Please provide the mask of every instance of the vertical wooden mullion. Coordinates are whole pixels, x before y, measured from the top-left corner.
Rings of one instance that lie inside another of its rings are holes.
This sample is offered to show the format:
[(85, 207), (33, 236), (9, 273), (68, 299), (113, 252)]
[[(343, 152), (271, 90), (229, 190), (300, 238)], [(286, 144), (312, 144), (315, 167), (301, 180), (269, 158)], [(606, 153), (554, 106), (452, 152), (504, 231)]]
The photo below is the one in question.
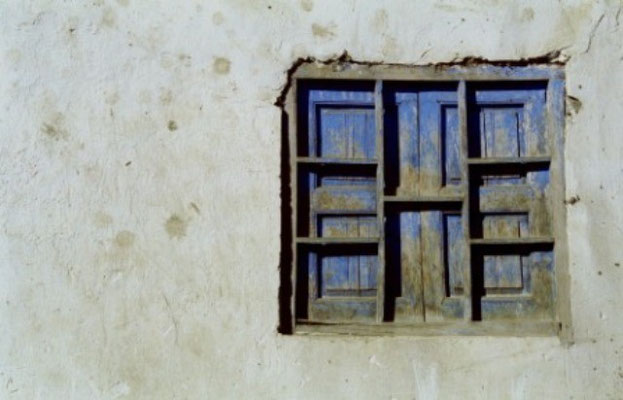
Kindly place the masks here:
[(551, 157), (550, 170), (550, 202), (553, 234), (555, 239), (554, 254), (554, 266), (556, 286), (556, 314), (559, 324), (559, 335), (562, 342), (568, 344), (573, 342), (573, 334), (571, 326), (570, 284), (566, 222), (566, 208), (557, 206), (565, 200), (564, 140), (565, 92), (564, 74), (558, 71), (548, 82), (547, 93), (547, 131), (549, 138), (548, 144)]
[(377, 204), (377, 220), (379, 236), (378, 251), (377, 291), (376, 323), (380, 323), (384, 320), (385, 296), (385, 227), (384, 204), (384, 116), (383, 93), (383, 82), (378, 79), (375, 83), (374, 99), (375, 103), (376, 143), (376, 157), (378, 161), (376, 179), (377, 186), (376, 190)]
[(465, 245), (465, 252), (463, 273), (464, 291), (464, 318), (467, 322), (472, 320), (472, 304), (473, 300), (472, 296), (471, 273), (472, 265), (470, 239), (470, 198), (471, 188), (469, 167), (467, 162), (469, 155), (468, 120), (466, 81), (460, 80), (458, 88), (458, 107), (459, 129), (461, 152), (461, 166), (463, 186), (464, 187), (462, 211), (461, 210)]

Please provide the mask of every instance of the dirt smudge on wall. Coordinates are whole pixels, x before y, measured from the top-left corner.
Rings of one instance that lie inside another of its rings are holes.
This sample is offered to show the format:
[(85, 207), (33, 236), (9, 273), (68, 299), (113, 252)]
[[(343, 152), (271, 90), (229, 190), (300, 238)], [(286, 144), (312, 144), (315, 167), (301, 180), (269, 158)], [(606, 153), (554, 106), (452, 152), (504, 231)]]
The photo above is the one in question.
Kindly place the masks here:
[(107, 7), (104, 11), (102, 15), (101, 24), (103, 26), (111, 28), (115, 26), (116, 15), (113, 9), (109, 7)]
[(96, 214), (95, 212), (93, 219), (94, 219), (94, 223), (97, 227), (102, 228), (104, 228), (108, 226), (113, 223), (113, 219), (110, 215), (103, 212), (97, 212)]
[(388, 15), (386, 10), (382, 9), (378, 10), (377, 10), (374, 16), (373, 21), (373, 25), (376, 29), (378, 31), (382, 33), (384, 32), (388, 25)]
[(116, 236), (115, 237), (115, 242), (119, 247), (126, 248), (132, 246), (135, 240), (135, 234), (129, 231), (125, 230), (118, 232)]
[(176, 214), (172, 214), (166, 222), (165, 225), (165, 229), (170, 238), (179, 238), (177, 239), (183, 238), (186, 234), (188, 222), (183, 219), (183, 218)]
[(53, 140), (58, 141), (62, 139), (68, 139), (69, 134), (64, 125), (64, 115), (60, 113), (54, 113), (52, 117), (46, 121), (42, 123), (41, 127), (41, 131), (44, 135)]
[(301, 0), (301, 8), (305, 11), (309, 12), (313, 10), (314, 4), (312, 0)]
[(329, 26), (323, 26), (319, 24), (315, 23), (313, 23), (311, 27), (313, 35), (320, 38), (330, 38), (335, 36), (335, 33), (331, 30), (333, 29), (333, 25)]
[(524, 22), (531, 21), (534, 19), (534, 14), (535, 16), (534, 10), (531, 8), (528, 7), (524, 9), (523, 10), (521, 14), (520, 21)]
[(213, 64), (213, 69), (217, 74), (224, 75), (229, 73), (231, 65), (231, 63), (229, 59), (222, 57), (216, 57)]
[(224, 21), (224, 17), (222, 13), (220, 12), (215, 12), (212, 16), (212, 21), (214, 24), (215, 25), (221, 25)]
[(160, 95), (159, 98), (161, 104), (164, 105), (168, 105), (172, 103), (173, 97), (172, 91), (169, 89), (161, 89)]

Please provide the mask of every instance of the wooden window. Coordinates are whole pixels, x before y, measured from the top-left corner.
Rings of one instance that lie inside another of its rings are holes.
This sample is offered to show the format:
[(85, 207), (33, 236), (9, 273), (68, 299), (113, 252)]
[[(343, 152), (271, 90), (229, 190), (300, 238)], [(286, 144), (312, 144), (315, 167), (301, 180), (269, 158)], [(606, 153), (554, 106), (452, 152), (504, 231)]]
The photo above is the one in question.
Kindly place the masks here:
[(292, 322), (296, 332), (452, 334), (496, 334), (513, 335), (556, 334), (568, 327), (568, 311), (564, 229), (562, 148), (564, 105), (564, 74), (560, 66), (395, 67), (350, 65), (333, 66), (308, 64), (296, 70), (287, 103), (290, 145), (290, 186), (292, 190)]

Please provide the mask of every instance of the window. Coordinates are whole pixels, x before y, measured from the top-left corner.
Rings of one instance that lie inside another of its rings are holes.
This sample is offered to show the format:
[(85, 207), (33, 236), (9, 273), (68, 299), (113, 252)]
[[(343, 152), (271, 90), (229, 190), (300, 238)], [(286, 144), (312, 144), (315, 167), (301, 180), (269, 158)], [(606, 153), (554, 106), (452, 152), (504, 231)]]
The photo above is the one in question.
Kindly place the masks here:
[(295, 71), (287, 105), (290, 143), (290, 186), (292, 190), (292, 319), (296, 332), (531, 335), (558, 333), (569, 325), (566, 299), (562, 145), (564, 113), (564, 73), (560, 66), (473, 66), (420, 67), (307, 64)]

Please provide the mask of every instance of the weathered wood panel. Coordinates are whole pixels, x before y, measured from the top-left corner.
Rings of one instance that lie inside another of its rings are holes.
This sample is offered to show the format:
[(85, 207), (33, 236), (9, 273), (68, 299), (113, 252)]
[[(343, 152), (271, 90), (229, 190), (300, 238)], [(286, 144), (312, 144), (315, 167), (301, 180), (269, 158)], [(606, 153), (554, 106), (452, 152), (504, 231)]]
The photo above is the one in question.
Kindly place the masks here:
[[(397, 81), (307, 82), (299, 98), (304, 114), (296, 157), (299, 181), (297, 207), (299, 226), (298, 270), (306, 281), (308, 305), (304, 320), (325, 323), (364, 323), (437, 324), (466, 318), (476, 320), (545, 320), (555, 318), (555, 285), (550, 162), (559, 156), (552, 150), (546, 79), (562, 77), (558, 69), (497, 69), (478, 68), (472, 76), (464, 69), (446, 68), (437, 76), (453, 82), (430, 82), (433, 72), (420, 70), (422, 82)], [(516, 71), (515, 82), (491, 82), (492, 76), (506, 77)], [(384, 68), (373, 68), (381, 78), (390, 73)], [(335, 75), (352, 79), (351, 70)], [(301, 74), (315, 76), (312, 69)]]
[(470, 180), (478, 203), (471, 211), (478, 216), (477, 227), (472, 229), (472, 237), (484, 239), (483, 243), (499, 243), (494, 247), (479, 248), (472, 263), (481, 282), (474, 283), (478, 286), (478, 320), (552, 317), (552, 297), (554, 293), (552, 251), (532, 251), (525, 239), (551, 236), (551, 214), (547, 197), (550, 182), (548, 165), (537, 161), (542, 158), (546, 162), (550, 153), (546, 129), (545, 86), (539, 83), (527, 84), (522, 86), (506, 84), (477, 85), (473, 90), (469, 107), (471, 114), (470, 148), (472, 160), (479, 158), (497, 160), (490, 164), (471, 161)]
[(371, 85), (363, 83), (349, 88), (339, 84), (313, 85), (302, 95), (306, 98), (301, 103), (307, 107), (307, 123), (304, 128), (307, 135), (307, 147), (298, 150), (300, 163), (306, 167), (304, 181), (307, 185), (302, 193), (307, 199), (301, 203), (308, 204), (308, 209), (298, 210), (307, 214), (307, 224), (303, 232), (308, 232), (310, 239), (299, 243), (307, 244), (306, 270), (308, 297), (307, 317), (317, 321), (374, 321), (376, 313), (376, 297), (378, 289), (379, 268), (378, 249), (369, 246), (379, 242), (378, 203), (376, 173), (378, 153), (377, 148), (377, 129), (373, 89)]

